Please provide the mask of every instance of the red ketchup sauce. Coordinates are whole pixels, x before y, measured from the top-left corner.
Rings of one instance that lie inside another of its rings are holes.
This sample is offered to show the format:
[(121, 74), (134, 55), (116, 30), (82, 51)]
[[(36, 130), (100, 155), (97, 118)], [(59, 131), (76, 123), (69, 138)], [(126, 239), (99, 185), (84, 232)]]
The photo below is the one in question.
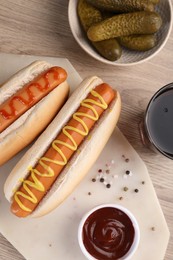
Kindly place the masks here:
[(132, 221), (130, 219), (124, 212), (118, 209), (111, 207), (104, 207), (106, 208), (101, 208), (92, 213), (87, 219), (84, 224), (83, 229), (83, 242), (85, 247), (90, 254), (94, 257), (99, 260), (118, 259), (124, 256), (129, 250), (133, 244), (135, 232)]
[[(15, 94), (8, 100), (3, 104), (0, 107), (0, 117), (1, 115), (0, 122), (0, 133), (20, 116), (29, 109), (29, 108), (37, 103), (53, 89), (57, 86), (57, 85), (50, 82), (50, 74), (52, 74), (52, 76), (55, 81), (58, 80), (61, 82), (62, 78), (61, 80), (58, 70), (58, 67), (53, 67), (44, 72), (31, 82), (22, 89), (20, 90)], [(18, 102), (22, 105), (20, 109), (20, 112), (16, 107), (16, 102)], [(1, 119), (6, 120), (7, 120), (7, 123), (4, 123), (4, 127), (2, 126)], [(36, 90), (39, 91), (39, 96), (37, 93), (37, 97), (36, 97), (34, 89), (38, 89)], [(3, 108), (8, 104), (9, 111)], [(25, 91), (25, 97), (22, 96)], [(40, 80), (42, 80), (42, 83), (40, 83)], [(10, 123), (8, 123), (8, 120), (10, 120)]]

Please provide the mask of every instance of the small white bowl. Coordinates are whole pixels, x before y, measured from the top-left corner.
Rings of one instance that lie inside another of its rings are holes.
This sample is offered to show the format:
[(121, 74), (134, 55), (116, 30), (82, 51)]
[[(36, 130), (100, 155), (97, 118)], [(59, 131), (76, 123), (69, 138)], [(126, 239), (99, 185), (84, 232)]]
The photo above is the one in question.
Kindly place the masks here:
[(73, 35), (77, 42), (81, 47), (85, 51), (91, 56), (97, 60), (107, 64), (118, 66), (124, 66), (135, 65), (141, 63), (150, 59), (160, 52), (159, 51), (163, 48), (167, 41), (169, 37), (172, 27), (172, 7), (171, 0), (161, 0), (155, 9), (161, 16), (163, 21), (163, 22), (162, 26), (157, 34), (158, 44), (152, 49), (148, 51), (142, 52), (133, 51), (122, 48), (123, 50), (122, 55), (120, 59), (116, 61), (110, 61), (104, 58), (99, 54), (96, 52), (87, 39), (87, 38), (80, 24), (77, 13), (77, 4), (78, 0), (69, 0), (68, 13), (68, 17), (71, 30)]
[(127, 253), (120, 259), (123, 260), (130, 260), (133, 254), (134, 254), (138, 247), (140, 239), (140, 232), (137, 220), (136, 219), (132, 213), (126, 208), (120, 205), (114, 204), (103, 204), (92, 209), (84, 215), (80, 222), (78, 230), (78, 240), (81, 250), (85, 256), (88, 260), (100, 260), (95, 258), (87, 251), (83, 242), (83, 229), (85, 222), (90, 215), (99, 209), (104, 208), (110, 207), (113, 208), (118, 209), (123, 212), (128, 216), (132, 223), (134, 228), (134, 239), (132, 245)]

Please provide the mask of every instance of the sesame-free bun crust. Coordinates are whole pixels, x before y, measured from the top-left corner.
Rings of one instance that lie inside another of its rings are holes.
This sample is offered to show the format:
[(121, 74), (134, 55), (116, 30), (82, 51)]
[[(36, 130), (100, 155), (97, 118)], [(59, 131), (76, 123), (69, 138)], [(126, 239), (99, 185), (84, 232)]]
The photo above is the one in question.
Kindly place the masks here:
[[(21, 150), (35, 139), (45, 128), (50, 122), (59, 110), (64, 103), (67, 98), (69, 90), (69, 87), (66, 81), (62, 83), (36, 104), (27, 111), (6, 129), (0, 134), (0, 166), (6, 162)], [(4, 102), (16, 92), (31, 81), (41, 73), (54, 66), (44, 61), (36, 61), (31, 64), (17, 73), (8, 80), (0, 89), (0, 105)]]
[[(31, 215), (33, 217), (39, 217), (48, 213), (57, 207), (74, 189), (84, 177), (96, 160), (103, 149), (114, 129), (119, 118), (121, 107), (120, 93), (116, 92), (116, 97), (107, 110), (103, 114), (78, 149), (75, 154), (61, 173), (52, 187), (45, 197), (44, 197), (35, 210)], [(4, 192), (7, 199), (10, 203), (12, 200), (14, 190), (18, 189), (20, 185), (20, 178), (26, 178), (28, 174), (28, 166), (34, 167), (36, 164), (38, 159), (42, 156), (64, 126), (79, 106), (81, 101), (85, 98), (92, 89), (104, 82), (99, 78), (95, 76), (85, 79), (73, 93), (56, 117), (28, 151), (15, 167), (7, 179), (4, 188)]]

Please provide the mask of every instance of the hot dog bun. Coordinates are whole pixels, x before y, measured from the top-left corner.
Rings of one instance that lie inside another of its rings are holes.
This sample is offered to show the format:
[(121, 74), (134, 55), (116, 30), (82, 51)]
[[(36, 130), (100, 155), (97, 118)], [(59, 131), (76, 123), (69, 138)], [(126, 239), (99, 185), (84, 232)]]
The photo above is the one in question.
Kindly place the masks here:
[[(7, 161), (26, 146), (33, 141), (38, 134), (46, 127), (67, 99), (69, 88), (67, 81), (65, 81), (54, 89), (37, 103), (28, 110), (2, 132), (0, 134), (0, 166)], [(4, 103), (8, 99), (12, 96), (24, 86), (33, 80), (39, 75), (54, 66), (44, 61), (36, 61), (31, 64), (18, 72), (2, 85), (0, 89), (0, 105)]]
[[(121, 102), (119, 93), (115, 91), (116, 94), (114, 99), (96, 123), (90, 132), (86, 137), (73, 156), (64, 168), (49, 191), (36, 208), (31, 215), (33, 217), (39, 217), (48, 213), (58, 206), (75, 188), (83, 178), (96, 160), (104, 147), (114, 129), (119, 117), (121, 108)], [(21, 186), (21, 179), (27, 178), (28, 174), (28, 166), (34, 167), (37, 163), (38, 159), (42, 157), (50, 145), (74, 113), (78, 108), (82, 100), (84, 100), (91, 90), (104, 82), (99, 78), (95, 76), (85, 79), (73, 93), (59, 113), (52, 122), (19, 162), (12, 171), (7, 180), (4, 187), (4, 192), (6, 197), (9, 202), (13, 201), (14, 192)]]

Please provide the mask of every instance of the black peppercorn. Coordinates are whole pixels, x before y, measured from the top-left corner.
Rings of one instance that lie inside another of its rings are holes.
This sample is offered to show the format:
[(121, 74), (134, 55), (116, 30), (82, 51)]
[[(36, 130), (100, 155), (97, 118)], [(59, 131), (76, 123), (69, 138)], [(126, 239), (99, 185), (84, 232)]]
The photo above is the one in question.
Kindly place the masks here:
[(104, 182), (104, 178), (100, 178), (100, 182)]

